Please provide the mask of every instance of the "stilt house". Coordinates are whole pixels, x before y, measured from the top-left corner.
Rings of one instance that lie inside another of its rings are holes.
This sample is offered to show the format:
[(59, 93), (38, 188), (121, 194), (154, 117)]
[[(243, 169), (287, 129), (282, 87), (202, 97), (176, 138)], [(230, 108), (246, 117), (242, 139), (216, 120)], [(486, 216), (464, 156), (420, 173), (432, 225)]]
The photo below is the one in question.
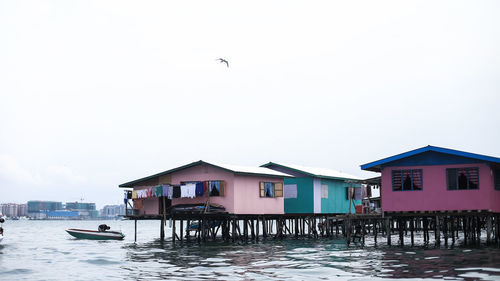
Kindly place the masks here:
[(359, 177), (329, 169), (307, 167), (270, 162), (261, 166), (267, 168), (295, 176), (284, 179), (284, 209), (286, 213), (335, 214), (355, 212), (355, 206), (360, 205), (363, 197), (363, 191), (360, 184), (358, 183), (361, 179)]
[(164, 213), (164, 211), (181, 205), (219, 206), (226, 212), (232, 214), (284, 214), (283, 185), (284, 178), (292, 177), (284, 173), (261, 167), (246, 167), (208, 163), (202, 160), (119, 185), (124, 188), (133, 188), (131, 197), (137, 215), (154, 217)]
[(381, 172), (381, 189), (382, 211), (387, 212), (438, 211), (481, 211), (500, 212), (500, 158), (432, 146), (424, 147), (369, 163), (360, 166), (362, 170)]

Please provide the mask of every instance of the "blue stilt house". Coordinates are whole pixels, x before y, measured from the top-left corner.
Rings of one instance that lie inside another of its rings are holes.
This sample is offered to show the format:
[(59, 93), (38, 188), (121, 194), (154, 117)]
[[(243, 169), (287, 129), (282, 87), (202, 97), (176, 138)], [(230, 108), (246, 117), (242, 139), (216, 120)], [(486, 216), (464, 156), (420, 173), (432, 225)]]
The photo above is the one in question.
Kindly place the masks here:
[(285, 178), (284, 183), (284, 209), (285, 213), (335, 214), (355, 212), (355, 205), (360, 205), (363, 195), (360, 183), (361, 178), (330, 169), (305, 167), (296, 165), (288, 165), (270, 162), (261, 166), (294, 176), (294, 178)]

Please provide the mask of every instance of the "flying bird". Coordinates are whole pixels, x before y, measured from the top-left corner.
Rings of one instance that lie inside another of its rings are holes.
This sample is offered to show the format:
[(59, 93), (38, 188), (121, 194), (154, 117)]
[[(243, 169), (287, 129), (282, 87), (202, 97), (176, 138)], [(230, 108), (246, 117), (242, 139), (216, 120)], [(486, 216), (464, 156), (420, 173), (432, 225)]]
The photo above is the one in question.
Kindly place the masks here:
[(222, 58), (218, 58), (220, 59), (215, 59), (221, 62), (219, 63), (224, 63), (228, 66), (226, 67), (229, 67), (229, 65), (228, 61)]

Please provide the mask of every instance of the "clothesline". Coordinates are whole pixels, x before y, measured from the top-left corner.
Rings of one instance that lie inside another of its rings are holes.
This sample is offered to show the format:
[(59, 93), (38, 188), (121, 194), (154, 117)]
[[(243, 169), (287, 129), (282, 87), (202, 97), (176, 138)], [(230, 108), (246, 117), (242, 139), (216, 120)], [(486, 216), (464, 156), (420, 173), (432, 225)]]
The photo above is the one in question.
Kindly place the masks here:
[(225, 182), (218, 180), (216, 181), (209, 181), (191, 182), (179, 185), (172, 185), (166, 184), (151, 186), (143, 186), (137, 187), (138, 189), (131, 191), (125, 191), (124, 200), (133, 199), (141, 199), (157, 197), (167, 197), (168, 199), (179, 198), (188, 198), (203, 197), (204, 195), (211, 196), (224, 196)]

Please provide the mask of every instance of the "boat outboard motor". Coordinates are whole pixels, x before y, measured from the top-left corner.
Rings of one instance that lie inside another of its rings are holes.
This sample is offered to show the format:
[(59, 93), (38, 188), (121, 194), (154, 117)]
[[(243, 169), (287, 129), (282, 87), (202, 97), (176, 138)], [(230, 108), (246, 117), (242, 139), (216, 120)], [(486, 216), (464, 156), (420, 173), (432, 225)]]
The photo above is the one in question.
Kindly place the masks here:
[(110, 229), (110, 227), (105, 224), (101, 224), (100, 226), (99, 224), (98, 231), (103, 232)]

